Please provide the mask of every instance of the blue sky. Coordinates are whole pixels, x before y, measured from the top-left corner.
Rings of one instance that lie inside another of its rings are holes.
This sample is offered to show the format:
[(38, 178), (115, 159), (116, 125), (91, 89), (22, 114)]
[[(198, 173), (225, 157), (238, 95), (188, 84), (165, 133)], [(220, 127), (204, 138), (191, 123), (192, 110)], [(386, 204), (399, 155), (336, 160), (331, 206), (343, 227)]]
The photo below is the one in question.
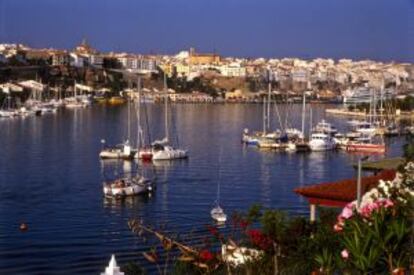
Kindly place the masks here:
[(73, 48), (84, 36), (95, 47), (102, 51), (122, 51), (142, 53), (174, 53), (192, 46), (201, 51), (215, 51), (224, 55), (251, 57), (293, 57), (310, 58), (321, 57), (407, 61), (414, 62), (414, 0), (0, 0), (0, 42), (20, 42), (35, 47)]

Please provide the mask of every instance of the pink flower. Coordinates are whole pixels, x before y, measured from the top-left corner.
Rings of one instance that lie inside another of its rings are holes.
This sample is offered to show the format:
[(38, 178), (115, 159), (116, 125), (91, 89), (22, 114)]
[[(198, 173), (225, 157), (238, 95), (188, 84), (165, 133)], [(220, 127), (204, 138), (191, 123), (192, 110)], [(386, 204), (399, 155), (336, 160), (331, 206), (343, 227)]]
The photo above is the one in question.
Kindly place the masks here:
[(341, 256), (343, 259), (348, 259), (349, 257), (349, 253), (345, 248), (343, 251), (342, 249)]
[(359, 212), (360, 212), (362, 216), (366, 217), (370, 217), (372, 213), (373, 212), (383, 207), (386, 208), (388, 208), (394, 206), (394, 204), (391, 200), (387, 199), (385, 200), (378, 200), (373, 203), (366, 204), (366, 205), (362, 207)]
[(349, 205), (348, 203), (342, 211), (340, 215), (340, 218), (348, 219), (352, 217), (353, 213), (353, 205), (351, 202)]
[(383, 206), (386, 208), (395, 206), (394, 205), (394, 203), (389, 199), (387, 199), (383, 201)]

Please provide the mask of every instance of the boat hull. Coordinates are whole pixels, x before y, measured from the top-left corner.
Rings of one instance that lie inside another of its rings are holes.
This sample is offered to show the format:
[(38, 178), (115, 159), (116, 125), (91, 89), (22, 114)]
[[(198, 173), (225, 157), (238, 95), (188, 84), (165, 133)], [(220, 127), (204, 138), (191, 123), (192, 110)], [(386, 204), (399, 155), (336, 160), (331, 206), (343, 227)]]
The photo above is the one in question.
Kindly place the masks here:
[(187, 151), (176, 149), (172, 149), (174, 150), (163, 150), (155, 152), (152, 155), (152, 160), (167, 160), (180, 159), (184, 159), (188, 157), (187, 152)]
[(358, 152), (377, 153), (384, 153), (386, 152), (386, 148), (385, 145), (381, 144), (347, 144), (346, 147), (346, 151), (351, 152)]

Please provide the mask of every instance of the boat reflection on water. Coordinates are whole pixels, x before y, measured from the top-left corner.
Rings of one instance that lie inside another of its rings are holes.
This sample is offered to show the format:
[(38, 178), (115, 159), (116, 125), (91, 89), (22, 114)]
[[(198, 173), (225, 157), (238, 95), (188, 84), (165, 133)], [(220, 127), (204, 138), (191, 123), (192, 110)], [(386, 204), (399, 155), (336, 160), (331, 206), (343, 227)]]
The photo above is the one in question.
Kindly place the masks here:
[(327, 172), (327, 167), (323, 164), (327, 161), (333, 156), (331, 155), (337, 154), (337, 152), (326, 151), (322, 151), (320, 152), (312, 152), (307, 155), (307, 162), (308, 172), (307, 170), (308, 176), (306, 177), (319, 180), (322, 180), (328, 171)]
[(113, 209), (121, 209), (125, 208), (136, 209), (140, 209), (144, 208), (146, 204), (152, 201), (156, 198), (156, 192), (152, 192), (144, 195), (138, 196), (127, 196), (121, 199), (110, 198), (103, 196), (103, 204), (104, 208)]

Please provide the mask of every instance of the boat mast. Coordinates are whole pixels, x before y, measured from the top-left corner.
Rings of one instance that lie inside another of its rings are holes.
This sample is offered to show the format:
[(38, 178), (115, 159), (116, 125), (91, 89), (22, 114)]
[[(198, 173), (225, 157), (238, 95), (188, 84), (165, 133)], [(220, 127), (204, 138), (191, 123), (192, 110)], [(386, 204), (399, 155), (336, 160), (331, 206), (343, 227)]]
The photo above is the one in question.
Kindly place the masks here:
[[(130, 111), (131, 113), (130, 107), (131, 109), (130, 104), (131, 106), (130, 101), (130, 96), (128, 96), (128, 100), (127, 101), (128, 106), (127, 123), (128, 123), (127, 126), (127, 140), (130, 141), (131, 134), (130, 131), (131, 133), (130, 120)], [(130, 83), (130, 81), (128, 86), (131, 87)]]
[(168, 124), (168, 92), (167, 83), (166, 74), (164, 71), (164, 90), (165, 94), (164, 98), (165, 104), (165, 138), (167, 142), (169, 141)]
[(269, 72), (268, 88), (268, 92), (267, 109), (267, 129), (270, 129), (270, 112), (271, 96), (271, 85), (270, 70)]
[(219, 205), (220, 199), (220, 191), (221, 175), (221, 171), (222, 155), (222, 148), (220, 148), (219, 162), (217, 163), (219, 164), (218, 171), (218, 179), (217, 196), (217, 202), (216, 200), (217, 205)]
[(312, 109), (310, 106), (310, 116), (309, 125), (310, 123), (309, 128), (309, 139), (311, 137), (312, 131)]
[(266, 97), (263, 97), (263, 135), (267, 134), (266, 133)]
[(141, 97), (140, 93), (141, 89), (141, 81), (140, 76), (138, 76), (137, 85), (137, 98), (138, 102), (137, 105), (137, 129), (138, 127), (137, 134), (137, 147), (138, 151), (140, 147), (140, 141), (141, 141), (140, 137), (141, 133), (141, 124), (140, 109)]
[(384, 96), (384, 82), (383, 80), (381, 84), (380, 97), (380, 110), (381, 122), (382, 126), (385, 126), (386, 122), (386, 120), (384, 114), (384, 102), (383, 104)]
[(301, 124), (302, 128), (301, 130), (302, 132), (302, 137), (304, 140), (305, 132), (305, 120), (306, 104), (306, 95), (304, 90), (303, 94), (303, 98), (302, 111), (302, 126)]

